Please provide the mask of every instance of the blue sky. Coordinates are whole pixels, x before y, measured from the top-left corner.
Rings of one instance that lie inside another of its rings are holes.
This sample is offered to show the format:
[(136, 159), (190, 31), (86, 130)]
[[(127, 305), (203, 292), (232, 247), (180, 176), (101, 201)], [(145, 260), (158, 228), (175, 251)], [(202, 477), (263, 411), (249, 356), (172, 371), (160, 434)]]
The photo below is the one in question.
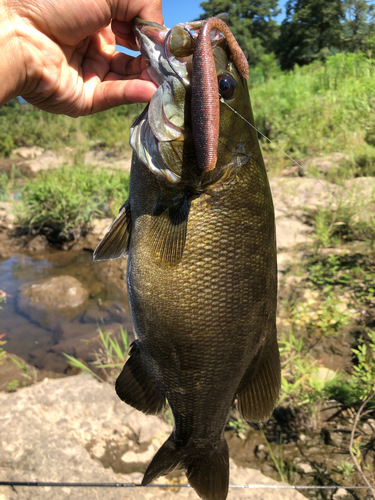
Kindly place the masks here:
[[(162, 0), (163, 10), (165, 25), (170, 28), (176, 24), (181, 22), (190, 21), (198, 18), (203, 13), (203, 9), (201, 9), (200, 4), (202, 0)], [(278, 19), (280, 23), (285, 15), (285, 9), (283, 8), (287, 0), (279, 0), (279, 6), (284, 10)], [(137, 53), (120, 48), (125, 52), (133, 55), (137, 55)]]
[[(165, 23), (166, 27), (171, 27), (176, 24), (182, 22), (192, 20), (198, 18), (203, 11), (200, 7), (201, 0), (162, 0), (163, 4), (163, 11)], [(279, 0), (279, 4), (280, 8), (283, 8), (286, 2), (286, 0)], [(281, 15), (279, 20), (281, 21), (284, 17), (285, 10), (283, 9), (283, 14)]]

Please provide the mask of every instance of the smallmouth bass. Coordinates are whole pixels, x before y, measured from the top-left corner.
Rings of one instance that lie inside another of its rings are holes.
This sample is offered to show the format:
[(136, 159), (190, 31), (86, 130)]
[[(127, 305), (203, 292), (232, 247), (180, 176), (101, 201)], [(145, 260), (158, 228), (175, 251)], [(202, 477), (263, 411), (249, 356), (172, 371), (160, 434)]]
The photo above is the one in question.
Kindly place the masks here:
[(203, 500), (226, 500), (229, 481), (229, 456), (224, 431), (235, 398), (244, 418), (249, 421), (263, 421), (270, 416), (278, 397), (280, 386), (280, 365), (276, 333), (276, 303), (277, 281), (274, 210), (268, 181), (256, 133), (239, 115), (254, 124), (247, 85), (243, 75), (247, 71), (240, 50), (222, 19), (209, 20), (177, 25), (170, 30), (160, 25), (138, 19), (134, 23), (134, 31), (151, 78), (159, 87), (149, 105), (132, 126), (130, 142), (133, 149), (129, 197), (93, 255), (95, 260), (113, 259), (128, 255), (127, 280), (128, 293), (137, 340), (132, 344), (129, 358), (116, 382), (116, 392), (123, 401), (148, 414), (157, 414), (163, 411), (168, 400), (174, 419), (173, 432), (154, 457), (144, 476), (142, 484), (146, 485), (176, 468), (184, 468), (190, 484)]

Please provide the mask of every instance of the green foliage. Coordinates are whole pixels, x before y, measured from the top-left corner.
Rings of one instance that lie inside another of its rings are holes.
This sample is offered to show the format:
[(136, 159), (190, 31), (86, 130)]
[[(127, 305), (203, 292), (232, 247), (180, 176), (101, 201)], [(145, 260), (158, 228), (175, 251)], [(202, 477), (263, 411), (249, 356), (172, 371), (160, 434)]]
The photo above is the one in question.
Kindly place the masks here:
[(93, 115), (77, 118), (51, 114), (37, 109), (29, 105), (20, 106), (18, 100), (7, 104), (0, 109), (0, 156), (9, 156), (13, 149), (22, 146), (38, 146), (48, 149), (59, 149), (69, 145), (77, 150), (86, 149), (91, 141), (102, 141), (109, 149), (119, 143), (130, 149), (128, 145), (130, 127), (132, 123), (142, 110), (142, 105), (123, 106)]
[(275, 19), (281, 11), (278, 8), (278, 0), (267, 0), (263, 1), (255, 0), (242, 0), (238, 2), (234, 2), (230, 0), (209, 0), (204, 1), (200, 4), (205, 12), (201, 17), (203, 19), (225, 12), (229, 14), (230, 28), (248, 59), (251, 66), (255, 65), (265, 53), (274, 50), (274, 45), (277, 39), (278, 31), (278, 26)]
[(369, 48), (368, 42), (374, 34), (375, 27), (373, 23), (374, 21), (375, 7), (366, 0), (344, 0), (346, 14), (346, 18), (344, 27), (345, 47), (351, 52), (364, 51)]
[(7, 383), (6, 390), (8, 393), (17, 392), (15, 391), (19, 388), (20, 384), (18, 380), (13, 380)]
[(10, 356), (11, 360), (23, 371), (22, 376), (23, 376), (27, 379), (32, 382), (36, 382), (37, 380), (37, 372), (35, 368), (21, 362), (14, 358), (14, 357)]
[(15, 191), (17, 191), (19, 185), (23, 178), (23, 177), (20, 171), (14, 167), (8, 172), (0, 172), (0, 201), (7, 201), (11, 200)]
[[(4, 359), (7, 353), (6, 352), (3, 348), (2, 346), (6, 344), (6, 341), (1, 339), (4, 338), (5, 334), (1, 334), (0, 336), (0, 366), (4, 361)], [(0, 302), (2, 301), (0, 296)]]
[(359, 396), (362, 400), (371, 394), (375, 392), (375, 331), (367, 331), (368, 343), (366, 343), (361, 339), (357, 349), (352, 349), (352, 352), (357, 356), (357, 364), (353, 368), (352, 378), (354, 387), (357, 389)]
[(337, 466), (337, 469), (342, 473), (344, 480), (347, 480), (353, 472), (354, 472), (355, 468), (353, 464), (342, 460), (340, 464), (340, 465)]
[(36, 177), (27, 181), (22, 188), (21, 197), (23, 204), (18, 206), (18, 216), (20, 224), (40, 231), (47, 235), (51, 240), (67, 239), (79, 234), (86, 229), (94, 216), (99, 217), (113, 216), (118, 210), (128, 197), (129, 179), (129, 173), (80, 165), (64, 166), (47, 173), (41, 173)]
[(94, 354), (96, 359), (91, 363), (93, 370), (85, 363), (78, 360), (74, 357), (65, 353), (63, 354), (69, 361), (70, 365), (75, 367), (91, 375), (101, 381), (105, 380), (113, 383), (119, 374), (128, 357), (129, 341), (128, 335), (126, 330), (121, 328), (119, 340), (111, 331), (104, 332), (99, 328), (100, 345), (98, 350)]
[[(375, 175), (375, 148), (364, 141), (367, 132), (375, 129), (375, 122), (372, 118), (375, 113), (375, 60), (369, 59), (360, 54), (338, 54), (329, 58), (324, 64), (318, 61), (303, 67), (295, 67), (293, 71), (269, 78), (263, 82), (255, 81), (251, 88), (251, 96), (256, 126), (282, 149), (295, 158), (303, 162), (305, 156), (319, 156), (337, 151), (349, 153), (353, 167), (345, 172), (341, 170), (336, 172), (336, 177), (343, 179), (355, 176)], [(268, 155), (272, 154), (276, 160), (279, 154), (274, 147), (261, 139), (264, 152)], [(373, 158), (367, 166), (357, 164), (357, 157)], [(275, 161), (271, 161), (271, 168)], [(283, 166), (285, 161), (282, 156)]]
[(239, 417), (235, 418), (236, 417), (232, 417), (232, 419), (228, 422), (228, 426), (235, 431), (238, 436), (242, 439), (246, 439), (246, 434), (249, 429), (249, 425), (246, 420), (243, 419)]
[(295, 64), (301, 65), (308, 64), (315, 59), (326, 59), (336, 48), (336, 52), (342, 46), (342, 22), (344, 18), (343, 5), (341, 0), (332, 0), (328, 2), (325, 0), (289, 0), (286, 4), (286, 19), (282, 22), (279, 41), (278, 39), (277, 52), (283, 69), (292, 69)]
[(297, 339), (291, 330), (287, 337), (284, 333), (279, 343), (282, 371), (281, 395), (278, 405), (287, 402), (293, 406), (303, 406), (309, 411), (315, 412), (317, 403), (330, 394), (331, 386), (336, 384), (340, 378), (338, 374), (333, 374), (329, 372), (322, 373), (319, 369), (319, 361), (312, 357), (305, 346), (302, 338)]

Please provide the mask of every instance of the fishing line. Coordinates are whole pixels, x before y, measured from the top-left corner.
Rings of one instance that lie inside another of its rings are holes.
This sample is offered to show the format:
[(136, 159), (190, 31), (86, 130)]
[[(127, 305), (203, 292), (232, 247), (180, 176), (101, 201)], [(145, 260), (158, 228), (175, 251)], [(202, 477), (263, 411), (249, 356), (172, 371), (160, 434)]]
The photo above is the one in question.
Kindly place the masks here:
[[(190, 86), (190, 82), (186, 80), (177, 72), (173, 66), (171, 61), (168, 55), (167, 44), (169, 38), (172, 30), (171, 28), (167, 33), (165, 37), (164, 44), (164, 51), (165, 57), (168, 63), (172, 70), (176, 75), (177, 77), (185, 87)], [(185, 28), (184, 28), (187, 33), (194, 39), (190, 31)]]
[[(327, 192), (333, 196), (337, 200), (339, 204), (343, 204), (350, 208), (349, 204), (341, 199), (322, 182), (318, 179), (287, 153), (283, 150), (274, 142), (270, 139), (252, 124), (233, 108), (225, 101), (223, 97), (220, 96), (219, 100), (229, 108), (256, 131), (264, 138), (276, 147), (280, 151), (285, 155), (308, 175), (319, 183), (325, 190)], [(352, 215), (358, 215), (362, 220), (362, 218), (358, 212), (356, 212)], [(370, 224), (374, 230), (375, 227), (370, 220)]]
[[(174, 483), (168, 484), (155, 484), (153, 483), (143, 486), (139, 483), (101, 483), (67, 482), (51, 482), (29, 481), (0, 481), (0, 486), (16, 486), (39, 487), (97, 487), (120, 488), (128, 488), (137, 487), (146, 488), (154, 487), (161, 488), (191, 488), (190, 484), (178, 484)], [(351, 490), (375, 490), (375, 486), (348, 486), (334, 485), (330, 486), (298, 485), (248, 484), (242, 485), (229, 485), (229, 488), (234, 489), (276, 489), (313, 490), (336, 490), (340, 489)]]

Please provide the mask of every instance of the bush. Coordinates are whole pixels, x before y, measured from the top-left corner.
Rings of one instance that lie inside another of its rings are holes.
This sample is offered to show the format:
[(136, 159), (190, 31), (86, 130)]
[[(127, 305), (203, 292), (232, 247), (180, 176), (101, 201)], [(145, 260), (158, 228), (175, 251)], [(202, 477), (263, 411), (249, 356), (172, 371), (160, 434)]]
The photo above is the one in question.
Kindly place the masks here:
[(61, 167), (47, 173), (41, 173), (36, 178), (26, 181), (21, 192), (21, 199), (23, 203), (18, 206), (18, 218), (21, 225), (46, 234), (51, 240), (70, 239), (78, 236), (87, 229), (93, 217), (106, 217), (115, 215), (128, 196), (129, 182), (129, 173), (80, 165)]

